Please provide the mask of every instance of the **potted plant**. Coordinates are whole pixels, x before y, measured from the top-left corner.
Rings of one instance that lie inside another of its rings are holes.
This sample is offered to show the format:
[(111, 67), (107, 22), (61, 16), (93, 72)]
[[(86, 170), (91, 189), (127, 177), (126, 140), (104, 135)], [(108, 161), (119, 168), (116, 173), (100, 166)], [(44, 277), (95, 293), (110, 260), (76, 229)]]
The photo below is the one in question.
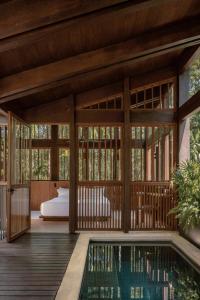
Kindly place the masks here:
[(175, 185), (177, 189), (179, 200), (177, 206), (170, 211), (170, 213), (175, 213), (176, 217), (179, 221), (180, 230), (182, 234), (193, 242), (200, 247), (200, 163), (197, 161), (186, 161), (181, 163), (178, 169), (174, 173), (172, 178)]

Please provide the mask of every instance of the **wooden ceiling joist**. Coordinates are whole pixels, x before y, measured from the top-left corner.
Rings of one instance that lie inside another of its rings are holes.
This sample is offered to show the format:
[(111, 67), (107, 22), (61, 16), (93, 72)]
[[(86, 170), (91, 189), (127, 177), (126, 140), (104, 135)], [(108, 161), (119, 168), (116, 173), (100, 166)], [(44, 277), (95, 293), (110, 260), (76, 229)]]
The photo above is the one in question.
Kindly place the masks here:
[(186, 20), (160, 28), (152, 32), (142, 34), (139, 36), (121, 43), (115, 44), (99, 49), (68, 58), (46, 65), (32, 69), (3, 78), (0, 81), (0, 103), (8, 101), (10, 96), (20, 97), (22, 92), (23, 93), (29, 92), (34, 93), (35, 89), (54, 85), (61, 80), (69, 78), (76, 78), (77, 75), (84, 74), (106, 68), (111, 68), (120, 64), (128, 64), (172, 51), (175, 49), (186, 47), (200, 43), (200, 27), (199, 18), (193, 18), (190, 20)]

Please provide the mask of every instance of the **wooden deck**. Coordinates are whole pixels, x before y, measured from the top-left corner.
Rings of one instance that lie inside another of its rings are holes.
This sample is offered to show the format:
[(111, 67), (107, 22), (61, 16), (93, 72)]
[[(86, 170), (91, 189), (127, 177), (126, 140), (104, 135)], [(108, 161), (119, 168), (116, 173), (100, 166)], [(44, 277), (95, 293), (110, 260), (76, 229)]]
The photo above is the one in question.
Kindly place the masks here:
[(51, 234), (45, 233), (28, 233), (23, 236), (11, 244), (4, 242), (0, 242), (0, 299), (8, 300), (9, 299), (15, 300), (20, 299), (30, 299), (35, 300), (41, 299), (46, 300), (55, 299), (56, 294), (64, 274), (74, 248), (78, 237), (78, 235), (62, 234), (55, 233)]

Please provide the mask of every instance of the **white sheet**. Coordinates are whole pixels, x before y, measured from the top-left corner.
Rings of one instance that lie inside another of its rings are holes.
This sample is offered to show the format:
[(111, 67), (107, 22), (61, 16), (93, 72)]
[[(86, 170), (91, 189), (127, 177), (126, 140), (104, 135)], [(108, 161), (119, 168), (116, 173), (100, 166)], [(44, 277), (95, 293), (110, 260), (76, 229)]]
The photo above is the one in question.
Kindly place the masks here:
[[(104, 196), (98, 199), (93, 198), (81, 199), (78, 200), (78, 216), (84, 216), (91, 217), (89, 216), (105, 217), (109, 217), (111, 213), (110, 210), (110, 204), (109, 200), (105, 197)], [(61, 196), (57, 197), (42, 203), (40, 208), (42, 217), (43, 216), (50, 216), (48, 217), (54, 216), (69, 217), (69, 198), (66, 194)], [(85, 207), (87, 207), (87, 211), (84, 210)]]

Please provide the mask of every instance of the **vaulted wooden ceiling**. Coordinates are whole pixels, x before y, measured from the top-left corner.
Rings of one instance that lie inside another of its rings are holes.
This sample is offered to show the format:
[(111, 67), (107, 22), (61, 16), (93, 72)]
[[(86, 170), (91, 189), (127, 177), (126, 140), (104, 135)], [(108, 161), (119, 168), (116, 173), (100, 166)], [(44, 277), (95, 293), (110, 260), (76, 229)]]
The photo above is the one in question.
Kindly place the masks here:
[(72, 93), (81, 95), (87, 91), (96, 89), (102, 86), (119, 83), (125, 76), (129, 75), (137, 80), (163, 70), (163, 72), (176, 71), (182, 58), (186, 51), (190, 51), (200, 43), (200, 9), (199, 0), (94, 0), (90, 1), (66, 0), (36, 0), (32, 1), (22, 0), (12, 0), (10, 1), (1, 1), (0, 8), (0, 103), (2, 108), (19, 110), (60, 99)]

